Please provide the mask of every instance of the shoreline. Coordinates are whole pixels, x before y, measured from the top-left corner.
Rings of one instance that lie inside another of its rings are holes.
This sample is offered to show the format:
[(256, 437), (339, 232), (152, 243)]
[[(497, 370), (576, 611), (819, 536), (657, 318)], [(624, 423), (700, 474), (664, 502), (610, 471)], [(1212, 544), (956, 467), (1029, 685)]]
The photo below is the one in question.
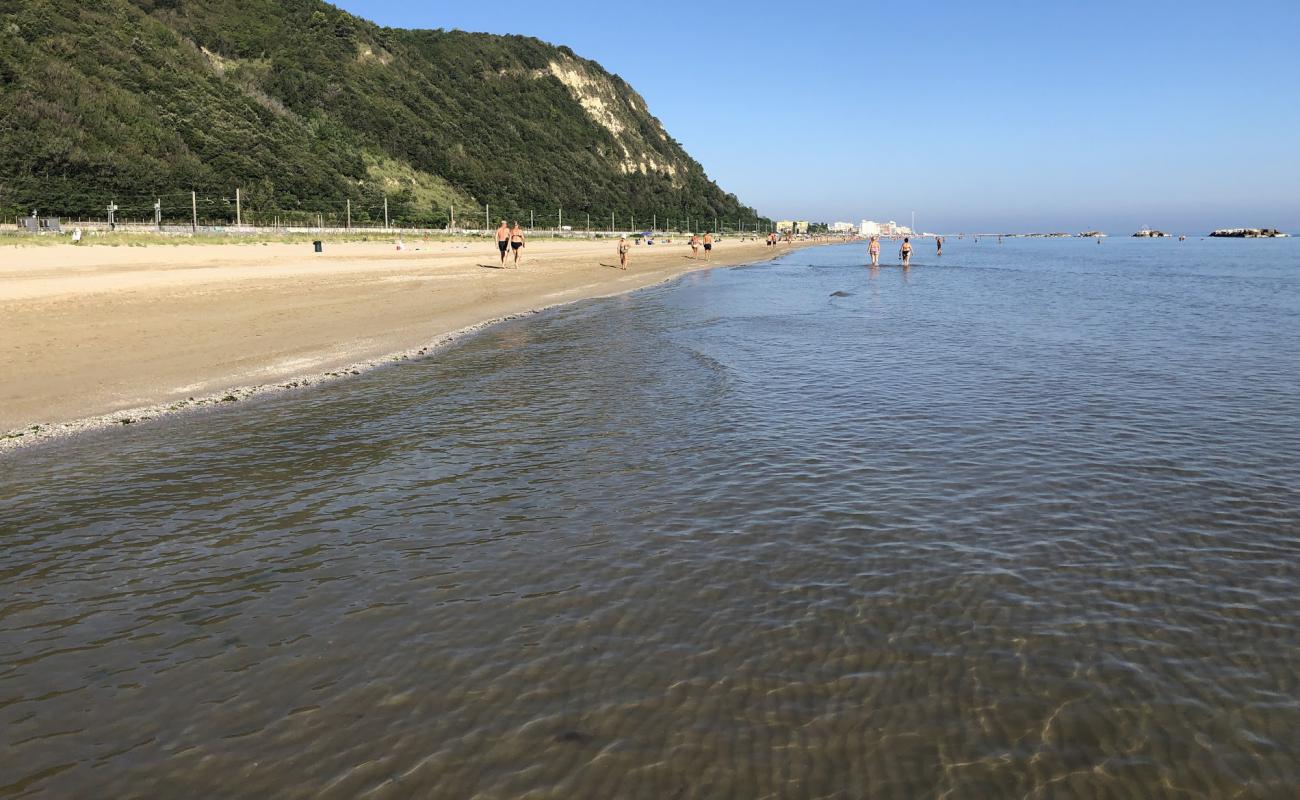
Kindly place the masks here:
[[(220, 378), (194, 393), (170, 391), (170, 397), (156, 397), (143, 402), (116, 404), (106, 401), (101, 404), (111, 407), (97, 413), (82, 413), (0, 429), (0, 456), (83, 434), (221, 408), (245, 400), (265, 398), (343, 380), (385, 366), (433, 356), (439, 350), (496, 325), (583, 301), (604, 299), (624, 295), (669, 283), (693, 272), (765, 262), (818, 242), (809, 242), (794, 246), (783, 245), (774, 253), (760, 243), (724, 242), (728, 249), (715, 253), (716, 259), (709, 262), (695, 261), (681, 255), (686, 249), (685, 243), (654, 245), (663, 248), (651, 254), (638, 248), (629, 271), (618, 284), (598, 283), (576, 286), (542, 286), (560, 291), (521, 295), (504, 311), (450, 328), (439, 322), (455, 316), (432, 309), (423, 323), (423, 336), (404, 347), (382, 350), (351, 359), (348, 354), (366, 353), (363, 341), (335, 341), (335, 351), (315, 354), (315, 368), (282, 368), (276, 372), (277, 364), (258, 364), (258, 370), (270, 370), (266, 380), (222, 383)], [(600, 262), (603, 254), (608, 261), (609, 243), (582, 243), (581, 249), (589, 252), (596, 265), (577, 263), (566, 254), (568, 262), (561, 271), (568, 277), (611, 266)], [(0, 313), (9, 305), (29, 300), (39, 292), (21, 284), (5, 288), (6, 271), (0, 271)], [(482, 247), (464, 257), (476, 267), (513, 276), (519, 273), (476, 262), (484, 261)], [(81, 276), (79, 281), (93, 285), (89, 292), (83, 289), (71, 295), (83, 300), (102, 288)], [(184, 272), (170, 279), (188, 291), (195, 285)], [(547, 258), (545, 253), (531, 254), (520, 270), (537, 269), (536, 260)], [(142, 290), (140, 280), (129, 280), (114, 289), (133, 292)], [(434, 242), (432, 250), (443, 251), (467, 247)], [(387, 261), (405, 262), (404, 269), (410, 265), (405, 251), (395, 258), (383, 257)], [(538, 305), (536, 301), (558, 296), (563, 299)], [(377, 246), (390, 253), (391, 242)], [(85, 265), (77, 264), (72, 269), (85, 273)], [(337, 359), (338, 347), (343, 347), (343, 359)], [(638, 261), (645, 271), (637, 275)], [(220, 265), (229, 274), (230, 264)], [(119, 274), (117, 284), (122, 284), (123, 275)], [(378, 274), (381, 280), (394, 277)], [(346, 271), (356, 266), (348, 263)]]

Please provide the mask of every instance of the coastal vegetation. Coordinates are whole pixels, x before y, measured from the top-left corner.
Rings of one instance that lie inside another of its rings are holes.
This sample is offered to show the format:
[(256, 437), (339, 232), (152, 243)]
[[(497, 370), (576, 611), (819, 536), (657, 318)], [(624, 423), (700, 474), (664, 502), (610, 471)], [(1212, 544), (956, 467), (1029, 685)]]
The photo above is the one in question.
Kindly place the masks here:
[(649, 112), (644, 101), (625, 81), (567, 49), (526, 37), (383, 28), (317, 0), (4, 0), (0, 10), (0, 215), (103, 216), (110, 202), (122, 217), (152, 218), (156, 200), (166, 220), (235, 220), (237, 188), (243, 218), (351, 220), (360, 224), (382, 220), (385, 210), (395, 224), (442, 226), (455, 218), (479, 223), (488, 204), (497, 213), (528, 219), (529, 211), (573, 219), (695, 218), (758, 222), (756, 213), (716, 185)]

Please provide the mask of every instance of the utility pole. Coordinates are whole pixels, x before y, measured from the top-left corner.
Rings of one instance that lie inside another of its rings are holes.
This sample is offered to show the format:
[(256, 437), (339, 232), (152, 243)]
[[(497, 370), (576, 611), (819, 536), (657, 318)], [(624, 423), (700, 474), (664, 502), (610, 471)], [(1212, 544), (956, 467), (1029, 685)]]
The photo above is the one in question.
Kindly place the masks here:
[(451, 231), (454, 227), (454, 204), (450, 204), (449, 221), (449, 225), (448, 230)]
[(651, 230), (653, 231), (657, 230), (657, 212), (652, 214), (652, 226)]
[(490, 205), (485, 203), (485, 231), (493, 230), (490, 223)]
[(161, 202), (159, 197), (154, 204), (155, 220), (156, 228), (161, 232)]
[(346, 201), (346, 225), (348, 229), (351, 229), (350, 201), (350, 197)]
[(196, 192), (192, 190), (192, 233), (197, 232), (197, 211)]
[(384, 210), (385, 230), (389, 229), (388, 201), (387, 197), (385, 195), (384, 200)]
[(530, 208), (530, 221), (529, 230), (532, 231), (534, 227), (534, 213)]
[(241, 190), (237, 187), (236, 192), (237, 227), (242, 227), (242, 217), (241, 194)]
[(558, 222), (557, 227), (559, 230), (563, 230), (562, 211), (562, 207), (558, 211)]
[(115, 213), (118, 209), (118, 207), (113, 201), (107, 207), (109, 229), (111, 231), (115, 229)]
[(587, 220), (586, 227), (587, 232), (589, 233), (591, 228), (590, 219), (590, 214), (588, 211), (586, 215)]
[(615, 216), (614, 212), (611, 212), (611, 222), (610, 229), (611, 235), (614, 231), (615, 223)]

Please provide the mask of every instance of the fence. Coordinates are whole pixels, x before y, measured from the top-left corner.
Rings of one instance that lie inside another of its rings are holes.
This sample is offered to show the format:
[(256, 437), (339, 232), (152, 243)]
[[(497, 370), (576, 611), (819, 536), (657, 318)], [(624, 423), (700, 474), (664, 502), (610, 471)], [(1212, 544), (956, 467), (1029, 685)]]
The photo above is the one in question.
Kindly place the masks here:
[[(498, 221), (516, 222), (533, 234), (559, 236), (628, 235), (647, 231), (659, 234), (705, 233), (761, 235), (774, 230), (771, 220), (752, 216), (728, 218), (667, 210), (646, 215), (615, 211), (611, 212), (524, 209), (483, 206), (458, 207), (450, 205), (436, 212), (446, 223), (438, 224), (431, 213), (412, 210), (413, 203), (408, 198), (381, 198), (369, 203), (347, 200), (316, 203), (313, 210), (261, 210), (240, 189), (226, 195), (189, 192), (123, 198), (106, 196), (101, 214), (62, 217), (65, 231), (77, 226), (88, 231), (110, 230), (170, 234), (203, 233), (237, 235), (266, 235), (300, 233), (342, 234), (371, 232), (382, 233), (482, 235), (496, 228)], [(59, 208), (45, 207), (31, 212), (44, 217), (59, 216)], [(84, 210), (91, 203), (84, 201), (75, 205)]]

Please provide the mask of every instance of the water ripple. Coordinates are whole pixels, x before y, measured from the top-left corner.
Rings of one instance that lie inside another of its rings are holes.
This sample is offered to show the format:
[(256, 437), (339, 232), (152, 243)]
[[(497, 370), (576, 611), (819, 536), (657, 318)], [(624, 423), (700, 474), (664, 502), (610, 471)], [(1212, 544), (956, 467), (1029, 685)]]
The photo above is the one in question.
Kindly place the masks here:
[(950, 241), (943, 263), (869, 271), (851, 248), (812, 250), (770, 265), (702, 274), (628, 298), (589, 303), (501, 326), (441, 354), (291, 397), (23, 451), (1, 463), (0, 796), (178, 796), (387, 797), (1290, 797), (1300, 780), (1300, 460), (1300, 376), (1290, 344), (1300, 339), (1300, 253), (1293, 242), (1114, 243)]

